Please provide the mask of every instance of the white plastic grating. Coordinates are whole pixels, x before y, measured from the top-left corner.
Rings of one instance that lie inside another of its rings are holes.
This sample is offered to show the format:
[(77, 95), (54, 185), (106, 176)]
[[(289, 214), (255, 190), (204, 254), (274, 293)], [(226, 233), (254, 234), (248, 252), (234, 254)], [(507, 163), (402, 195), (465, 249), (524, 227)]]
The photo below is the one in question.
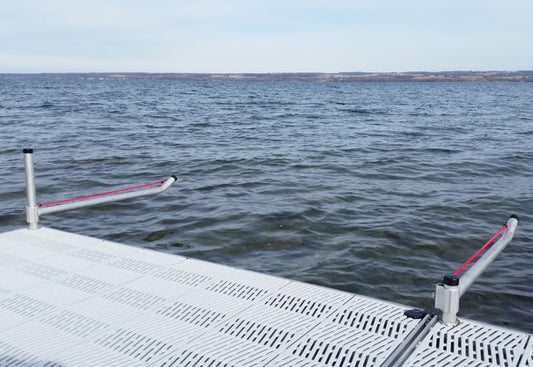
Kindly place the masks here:
[(419, 344), (409, 359), (405, 362), (404, 366), (455, 366), (459, 367), (474, 366), (532, 366), (533, 350), (531, 344), (531, 335), (469, 320), (461, 319), (460, 324), (453, 328), (448, 328), (438, 323)]
[(533, 337), (531, 336), (530, 335), (521, 362), (524, 366), (533, 367)]
[[(17, 230), (0, 235), (0, 360), (0, 366), (257, 366), (379, 366), (419, 323), (408, 318), (402, 316), (407, 307), (343, 292), (216, 264), (152, 251), (45, 228), (37, 230)], [(438, 326), (422, 341), (406, 365), (465, 366), (474, 361), (473, 365), (532, 366), (532, 337), (525, 334), (464, 321), (457, 329), (446, 330)]]
[(271, 365), (304, 366), (379, 366), (403, 340), (406, 335), (417, 325), (418, 321), (403, 317), (405, 307), (364, 297), (358, 296), (352, 298), (329, 314), (326, 318), (273, 361)]

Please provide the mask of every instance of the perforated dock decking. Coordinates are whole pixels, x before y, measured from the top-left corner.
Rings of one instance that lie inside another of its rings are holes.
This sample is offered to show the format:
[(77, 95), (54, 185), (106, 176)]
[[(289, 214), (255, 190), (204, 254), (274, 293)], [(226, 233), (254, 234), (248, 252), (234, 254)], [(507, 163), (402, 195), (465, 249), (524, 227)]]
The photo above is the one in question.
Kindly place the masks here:
[[(174, 255), (170, 255), (46, 228), (31, 231), (24, 229), (0, 234), (0, 366), (322, 366), (380, 366), (420, 322), (407, 318), (402, 314), (407, 307), (343, 292)], [(533, 345), (530, 335), (466, 321), (452, 331), (435, 326), (415, 350), (405, 365), (415, 366), (484, 365), (532, 366)]]

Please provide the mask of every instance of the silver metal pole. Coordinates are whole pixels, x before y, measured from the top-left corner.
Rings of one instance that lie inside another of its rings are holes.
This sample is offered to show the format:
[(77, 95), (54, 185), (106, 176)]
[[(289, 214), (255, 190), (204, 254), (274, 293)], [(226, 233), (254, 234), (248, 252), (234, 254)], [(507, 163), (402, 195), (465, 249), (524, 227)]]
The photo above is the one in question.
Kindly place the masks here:
[(461, 297), (466, 291), (482, 273), (496, 258), (507, 245), (511, 242), (518, 224), (518, 218), (513, 215), (507, 220), (507, 227), (497, 242), (485, 252), (479, 260), (478, 259), (465, 274), (460, 277), (459, 292)]
[(26, 219), (29, 224), (29, 229), (34, 230), (38, 229), (39, 214), (37, 209), (36, 194), (35, 182), (33, 164), (33, 149), (23, 149), (25, 161), (26, 192), (27, 196)]
[(507, 226), (498, 241), (477, 260), (465, 274), (460, 278), (453, 274), (445, 276), (443, 282), (436, 285), (435, 298), (435, 308), (441, 310), (440, 321), (447, 326), (454, 327), (458, 322), (456, 314), (459, 310), (459, 301), (466, 291), (481, 274), (495, 259), (502, 250), (509, 244), (513, 237), (518, 224), (518, 216), (512, 215), (507, 222)]
[(121, 193), (117, 194), (76, 201), (47, 207), (38, 208), (38, 214), (42, 215), (66, 211), (96, 205), (117, 201), (140, 197), (145, 196), (158, 194), (166, 190), (177, 180), (177, 176), (171, 176), (159, 187), (140, 190), (132, 192)]

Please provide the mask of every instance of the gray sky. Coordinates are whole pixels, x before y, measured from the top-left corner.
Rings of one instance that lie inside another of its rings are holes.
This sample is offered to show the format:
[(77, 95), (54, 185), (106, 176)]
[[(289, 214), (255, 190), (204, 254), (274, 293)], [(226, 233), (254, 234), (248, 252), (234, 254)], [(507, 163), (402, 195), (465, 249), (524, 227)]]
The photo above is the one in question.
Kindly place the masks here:
[(0, 0), (0, 72), (89, 72), (93, 71), (200, 72), (298, 72), (492, 70), (533, 70), (533, 0), (493, 0), (301, 0), (173, 0)]

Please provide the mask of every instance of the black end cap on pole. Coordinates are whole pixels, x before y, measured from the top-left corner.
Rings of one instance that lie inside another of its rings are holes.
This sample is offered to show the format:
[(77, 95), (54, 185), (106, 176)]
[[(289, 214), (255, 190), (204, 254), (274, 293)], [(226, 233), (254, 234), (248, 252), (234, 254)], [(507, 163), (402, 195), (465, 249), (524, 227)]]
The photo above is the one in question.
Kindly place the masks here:
[(456, 275), (450, 274), (446, 274), (443, 279), (443, 283), (444, 285), (453, 286), (458, 286), (459, 284), (459, 277), (456, 276)]
[(519, 218), (516, 214), (512, 214), (509, 219), (513, 218), (517, 220), (519, 223), (520, 220)]
[(24, 154), (33, 154), (33, 149), (24, 148), (23, 151)]
[(178, 179), (176, 175), (174, 175), (170, 176), (175, 180), (173, 181), (177, 181)]

